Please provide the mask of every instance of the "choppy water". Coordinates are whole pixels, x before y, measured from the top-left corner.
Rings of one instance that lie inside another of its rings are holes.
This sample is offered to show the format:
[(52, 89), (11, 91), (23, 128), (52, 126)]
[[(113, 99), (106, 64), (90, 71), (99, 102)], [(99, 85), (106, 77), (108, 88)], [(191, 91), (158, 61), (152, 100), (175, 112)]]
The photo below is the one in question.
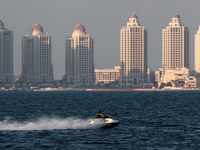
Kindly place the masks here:
[[(60, 149), (118, 149), (167, 150), (196, 150), (200, 149), (200, 91), (177, 91), (151, 92), (87, 92), (77, 91), (55, 92), (20, 92), (0, 92), (0, 149)], [(121, 123), (114, 128), (105, 130), (93, 129), (88, 129), (88, 123), (90, 118), (95, 118), (99, 108), (105, 114), (113, 116), (119, 119)]]

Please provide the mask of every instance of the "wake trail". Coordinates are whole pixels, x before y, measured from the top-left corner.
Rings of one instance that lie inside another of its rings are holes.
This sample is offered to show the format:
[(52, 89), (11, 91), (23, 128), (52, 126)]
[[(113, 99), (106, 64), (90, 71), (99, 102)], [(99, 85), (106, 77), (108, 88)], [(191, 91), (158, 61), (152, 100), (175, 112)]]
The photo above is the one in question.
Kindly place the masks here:
[(5, 131), (3, 130), (11, 131), (15, 131), (36, 130), (50, 130), (61, 129), (59, 130), (66, 129), (95, 129), (88, 123), (90, 123), (90, 119), (69, 118), (51, 118), (43, 117), (33, 121), (25, 121), (21, 122), (5, 119), (7, 120), (0, 121), (0, 131)]

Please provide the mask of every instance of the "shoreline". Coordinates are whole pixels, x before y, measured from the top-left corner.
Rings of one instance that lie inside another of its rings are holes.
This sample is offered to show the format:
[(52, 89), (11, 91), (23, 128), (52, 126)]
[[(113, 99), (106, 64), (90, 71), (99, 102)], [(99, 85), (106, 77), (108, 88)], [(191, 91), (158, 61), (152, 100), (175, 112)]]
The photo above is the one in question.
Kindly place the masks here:
[(184, 88), (186, 89), (182, 88), (171, 88), (155, 89), (84, 89), (68, 88), (62, 88), (64, 89), (56, 88), (42, 88), (40, 89), (23, 90), (0, 90), (1, 91), (9, 91), (7, 92), (12, 91), (79, 91), (94, 92), (122, 92), (129, 91), (127, 92), (136, 91), (154, 91), (152, 92), (161, 91), (199, 91), (200, 89), (200, 88)]

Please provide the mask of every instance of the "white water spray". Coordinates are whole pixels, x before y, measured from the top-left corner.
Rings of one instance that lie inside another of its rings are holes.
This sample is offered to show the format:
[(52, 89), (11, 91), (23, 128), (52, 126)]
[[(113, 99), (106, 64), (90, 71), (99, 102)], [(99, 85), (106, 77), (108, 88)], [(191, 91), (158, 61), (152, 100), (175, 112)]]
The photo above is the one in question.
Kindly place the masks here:
[(51, 118), (43, 117), (35, 121), (25, 121), (21, 122), (9, 120), (6, 120), (0, 121), (0, 131), (5, 130), (9, 131), (20, 130), (47, 130), (64, 129), (95, 129), (88, 123), (90, 123), (90, 119), (69, 118)]

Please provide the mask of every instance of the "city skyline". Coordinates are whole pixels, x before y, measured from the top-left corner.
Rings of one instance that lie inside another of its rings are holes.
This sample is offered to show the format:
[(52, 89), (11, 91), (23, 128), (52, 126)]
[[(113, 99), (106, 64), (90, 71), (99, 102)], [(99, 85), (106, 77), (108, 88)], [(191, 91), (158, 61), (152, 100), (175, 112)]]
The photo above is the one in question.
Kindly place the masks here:
[(200, 2), (196, 0), (190, 1), (183, 0), (171, 1), (163, 1), (163, 2), (156, 0), (139, 2), (141, 1), (126, 1), (126, 3), (113, 1), (82, 1), (78, 0), (66, 2), (60, 1), (56, 1), (56, 2), (49, 0), (29, 2), (22, 0), (15, 2), (2, 0), (2, 3), (0, 11), (0, 18), (8, 29), (14, 31), (14, 74), (19, 76), (21, 73), (21, 37), (31, 33), (31, 29), (34, 24), (39, 23), (45, 28), (45, 32), (49, 32), (52, 38), (52, 62), (54, 66), (54, 73), (55, 79), (61, 79), (64, 74), (65, 58), (65, 40), (64, 40), (67, 35), (71, 35), (75, 25), (79, 23), (84, 24), (90, 34), (94, 39), (94, 60), (95, 68), (108, 68), (120, 65), (120, 30), (131, 14), (136, 13), (140, 19), (140, 21), (144, 27), (148, 30), (148, 67), (149, 67), (155, 70), (162, 67), (162, 43), (161, 39), (162, 35), (162, 29), (166, 28), (168, 23), (176, 12), (179, 14), (184, 25), (188, 27), (190, 31), (190, 67), (192, 71), (194, 68), (194, 35), (197, 31), (200, 23), (198, 19), (200, 15), (198, 7)]

